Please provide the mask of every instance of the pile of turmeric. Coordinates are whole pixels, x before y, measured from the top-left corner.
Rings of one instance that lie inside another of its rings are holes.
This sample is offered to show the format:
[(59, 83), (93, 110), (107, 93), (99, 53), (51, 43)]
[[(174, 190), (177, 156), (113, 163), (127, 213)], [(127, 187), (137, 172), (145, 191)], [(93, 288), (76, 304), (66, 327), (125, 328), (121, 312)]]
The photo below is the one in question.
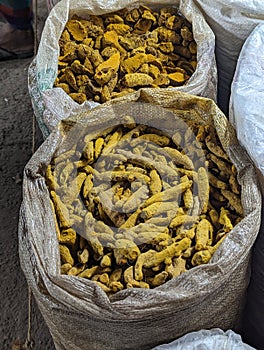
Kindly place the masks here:
[(89, 100), (102, 103), (135, 91), (142, 87), (167, 87), (180, 86), (186, 84), (196, 68), (197, 62), (197, 47), (192, 34), (192, 25), (180, 14), (176, 8), (162, 8), (158, 13), (148, 7), (142, 5), (131, 10), (124, 9), (116, 12), (98, 16), (90, 15), (87, 19), (74, 15), (68, 21), (59, 41), (60, 53), (58, 64), (58, 74), (53, 86), (61, 88), (79, 104)]
[(111, 127), (95, 134), (85, 134), (73, 148), (55, 156), (46, 170), (46, 181), (49, 191), (55, 220), (61, 259), (61, 273), (89, 279), (98, 285), (109, 295), (127, 288), (154, 288), (198, 265), (208, 263), (216, 250), (231, 230), (243, 218), (243, 209), (240, 198), (241, 190), (237, 178), (237, 172), (221, 145), (213, 126), (189, 121), (189, 125), (186, 131), (179, 130), (172, 137), (150, 126), (135, 123), (131, 116), (128, 123)]

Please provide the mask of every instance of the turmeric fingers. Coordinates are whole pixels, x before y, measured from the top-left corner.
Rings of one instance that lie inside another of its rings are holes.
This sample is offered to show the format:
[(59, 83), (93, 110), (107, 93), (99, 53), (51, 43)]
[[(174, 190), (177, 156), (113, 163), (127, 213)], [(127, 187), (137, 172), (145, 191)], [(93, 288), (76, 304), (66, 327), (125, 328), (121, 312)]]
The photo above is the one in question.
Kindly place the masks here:
[[(136, 124), (132, 117), (126, 115), (124, 124), (113, 126), (95, 134), (83, 136), (78, 144), (83, 149), (74, 148), (54, 158), (46, 168), (46, 183), (50, 193), (52, 215), (55, 219), (61, 263), (61, 273), (76, 278), (85, 278), (91, 280), (95, 287), (100, 287), (108, 296), (128, 288), (155, 288), (184, 273), (195, 266), (208, 263), (217, 249), (244, 214), (240, 196), (240, 186), (236, 178), (236, 171), (214, 133), (210, 137), (211, 127), (189, 122), (187, 131), (174, 134), (174, 140), (162, 131), (146, 125)], [(104, 73), (104, 67), (111, 63), (118, 65), (121, 55), (118, 54), (104, 64), (98, 59), (95, 69), (98, 81), (109, 78)], [(183, 139), (188, 145), (188, 150), (193, 150), (195, 157), (184, 152)], [(132, 72), (136, 63), (128, 60), (125, 67)], [(106, 40), (114, 40), (116, 47), (121, 44), (108, 34)], [(82, 28), (73, 23), (71, 31)], [(74, 70), (84, 69), (75, 62)], [(156, 72), (152, 67), (151, 74)], [(197, 143), (201, 143), (200, 150)], [(204, 160), (201, 155), (204, 151)]]
[[(53, 86), (63, 89), (75, 102), (80, 104), (86, 101), (93, 101), (103, 103), (117, 97), (123, 96), (137, 90), (142, 87), (153, 87), (157, 88), (164, 87), (180, 86), (186, 84), (195, 71), (197, 62), (197, 49), (192, 33), (192, 25), (174, 7), (165, 15), (167, 19), (166, 24), (163, 20), (164, 15), (162, 9), (157, 12), (149, 8), (142, 11), (140, 7), (126, 11), (122, 10), (100, 16), (93, 16), (93, 20), (80, 17), (75, 15), (67, 22), (59, 40), (60, 54), (58, 62), (58, 74)], [(177, 27), (173, 24), (177, 22)]]

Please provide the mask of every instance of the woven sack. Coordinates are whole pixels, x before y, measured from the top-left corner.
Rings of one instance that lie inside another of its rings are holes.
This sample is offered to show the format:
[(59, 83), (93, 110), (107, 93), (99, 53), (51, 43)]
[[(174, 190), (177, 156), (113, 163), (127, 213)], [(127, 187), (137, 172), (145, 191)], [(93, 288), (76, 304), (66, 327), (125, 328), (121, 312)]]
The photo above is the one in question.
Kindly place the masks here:
[(37, 55), (30, 66), (28, 75), (29, 83), (29, 90), (35, 115), (38, 123), (45, 138), (59, 121), (64, 119), (72, 115), (94, 107), (99, 104), (92, 102), (86, 102), (80, 106), (60, 88), (53, 88), (58, 69), (59, 45), (59, 39), (68, 19), (74, 14), (78, 14), (82, 16), (91, 14), (98, 15), (115, 11), (126, 7), (131, 8), (144, 4), (153, 8), (158, 8), (166, 6), (176, 6), (192, 25), (193, 27), (194, 38), (197, 44), (197, 58), (198, 64), (196, 70), (186, 85), (171, 89), (211, 98), (216, 100), (216, 68), (214, 52), (215, 46), (214, 34), (204, 19), (201, 13), (194, 4), (192, 0), (160, 0), (157, 6), (157, 0), (151, 0), (142, 1), (134, 0), (115, 0), (107, 1), (99, 0), (95, 1), (89, 0), (61, 0), (51, 11), (46, 21), (42, 34)]
[[(117, 101), (111, 101), (78, 116), (61, 122), (35, 153), (24, 169), (23, 200), (20, 213), (19, 236), (19, 249), (22, 268), (52, 335), (57, 350), (99, 350), (149, 349), (160, 344), (169, 342), (189, 332), (216, 327), (225, 330), (229, 329), (240, 330), (241, 316), (250, 275), (250, 262), (251, 249), (259, 229), (261, 198), (254, 168), (248, 156), (238, 143), (233, 129), (225, 117), (212, 100), (198, 97), (184, 93), (153, 89), (143, 89)], [(214, 125), (222, 144), (238, 171), (238, 180), (242, 187), (242, 202), (245, 216), (227, 236), (208, 264), (198, 266), (154, 289), (125, 289), (108, 298), (104, 291), (92, 281), (82, 278), (60, 274), (60, 258), (53, 214), (44, 177), (45, 169), (54, 155), (67, 149), (76, 142), (76, 137), (84, 132), (91, 133), (105, 128), (111, 124), (120, 124), (128, 115), (133, 116), (137, 122), (151, 125), (171, 133), (177, 131), (177, 119), (192, 118), (205, 121)]]

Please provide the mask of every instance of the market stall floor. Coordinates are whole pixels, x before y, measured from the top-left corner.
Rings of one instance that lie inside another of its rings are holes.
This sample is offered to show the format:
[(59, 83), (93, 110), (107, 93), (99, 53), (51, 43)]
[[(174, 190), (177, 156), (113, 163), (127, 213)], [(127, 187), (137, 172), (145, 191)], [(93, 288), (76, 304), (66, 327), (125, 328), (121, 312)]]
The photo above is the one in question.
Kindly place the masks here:
[[(22, 179), (24, 167), (32, 154), (32, 144), (33, 140), (32, 119), (33, 114), (27, 84), (27, 71), (33, 58), (0, 62), (0, 84), (1, 88), (0, 95), (0, 183), (1, 187), (0, 206), (0, 219), (1, 223), (0, 230), (1, 235), (0, 244), (0, 282), (1, 306), (0, 329), (0, 349), (6, 350), (10, 349), (15, 350), (20, 348), (14, 343), (24, 343), (27, 337), (28, 327), (28, 291), (26, 282), (20, 267), (18, 252), (18, 243), (17, 234), (19, 210), (22, 198)], [(34, 349), (43, 350), (53, 350), (54, 346), (48, 329), (33, 298), (32, 302), (31, 337), (34, 343)], [(38, 0), (38, 14), (37, 18), (39, 37), (47, 14), (46, 0)], [(41, 132), (37, 129), (35, 135), (35, 149), (39, 146), (42, 141)]]

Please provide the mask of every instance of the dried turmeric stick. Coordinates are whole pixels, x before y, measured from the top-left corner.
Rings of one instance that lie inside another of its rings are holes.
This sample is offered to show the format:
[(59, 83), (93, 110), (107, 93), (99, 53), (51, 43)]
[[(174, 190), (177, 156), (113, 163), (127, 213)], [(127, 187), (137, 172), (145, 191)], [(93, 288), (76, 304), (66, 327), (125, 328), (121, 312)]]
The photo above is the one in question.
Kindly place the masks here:
[(140, 255), (140, 251), (137, 245), (133, 242), (127, 239), (119, 239), (115, 241), (114, 255), (117, 265), (123, 265), (127, 263), (129, 261), (134, 261)]
[(186, 215), (186, 214), (184, 215), (176, 215), (172, 220), (170, 223), (169, 227), (174, 228), (175, 228), (184, 224), (188, 224), (188, 225), (192, 224), (196, 222), (197, 218), (196, 216)]
[[(166, 264), (165, 270), (170, 278), (174, 278), (178, 276), (182, 273), (186, 271), (186, 260), (180, 256), (177, 258), (172, 259), (172, 263), (167, 265)], [(188, 249), (190, 249), (189, 247)]]
[(65, 195), (63, 196), (63, 200), (65, 204), (71, 205), (72, 202), (77, 198), (80, 193), (81, 188), (86, 178), (86, 173), (82, 172), (79, 172), (76, 177), (72, 180), (71, 181), (66, 188)]
[(125, 142), (129, 143), (132, 138), (138, 138), (142, 131), (143, 132), (146, 128), (146, 126), (141, 124), (134, 127), (134, 128), (123, 135), (120, 140), (121, 143)]
[(165, 282), (168, 277), (168, 272), (166, 271), (162, 271), (152, 278), (148, 278), (147, 280), (149, 284), (153, 287), (155, 287), (159, 286), (164, 283), (165, 283)]
[(243, 216), (244, 212), (241, 202), (241, 200), (239, 196), (232, 192), (231, 191), (222, 189), (221, 192), (222, 195), (229, 201), (229, 205), (231, 205), (237, 213), (238, 214), (241, 216)]
[(145, 185), (144, 185), (140, 188), (129, 197), (123, 206), (123, 208), (122, 208), (125, 213), (132, 212), (138, 208), (142, 203), (143, 201), (147, 199), (148, 195), (148, 187)]
[(196, 252), (193, 256), (191, 262), (193, 266), (195, 266), (208, 263), (214, 253), (221, 244), (225, 238), (226, 236), (225, 234), (214, 246), (210, 246), (203, 250)]
[(71, 227), (69, 215), (69, 212), (65, 204), (63, 203), (62, 202), (59, 197), (54, 191), (50, 191), (50, 193), (54, 206), (60, 228), (66, 228), (66, 229)]
[(154, 80), (153, 79), (153, 78), (146, 74), (142, 73), (129, 73), (124, 76), (123, 81), (124, 85), (131, 88), (138, 86), (148, 86), (152, 84)]
[(207, 219), (203, 219), (199, 222), (198, 223), (196, 228), (195, 239), (195, 248), (197, 251), (205, 249), (208, 245), (212, 244), (212, 239), (213, 229), (211, 224)]
[(228, 175), (231, 175), (232, 173), (231, 164), (225, 161), (225, 160), (218, 157), (214, 154), (213, 153), (209, 153), (208, 158), (214, 162), (214, 163), (220, 171)]
[(109, 284), (109, 275), (107, 273), (103, 273), (99, 275), (99, 281), (105, 285), (108, 286)]
[(178, 207), (177, 203), (173, 202), (156, 202), (154, 203), (149, 205), (143, 208), (140, 214), (140, 217), (145, 220), (147, 220), (153, 217), (154, 216), (158, 217), (166, 215), (167, 212), (171, 210), (174, 210), (175, 214), (176, 212)]
[(193, 194), (190, 188), (188, 188), (183, 194), (183, 199), (184, 205), (187, 210), (193, 208)]
[(182, 252), (191, 246), (191, 240), (188, 238), (183, 238), (181, 241), (173, 243), (163, 250), (159, 252), (158, 252), (154, 250), (150, 250), (145, 253), (140, 254), (138, 258), (137, 259), (135, 266), (135, 279), (139, 281), (143, 280), (143, 274), (142, 267), (151, 268), (158, 265), (163, 262), (164, 262), (165, 259), (179, 256)]
[(187, 237), (188, 238), (193, 239), (195, 236), (196, 224), (191, 227), (192, 228), (187, 229), (183, 228), (185, 229), (180, 229), (180, 231), (178, 232), (176, 232), (176, 236), (173, 239), (174, 243), (175, 242)]
[(46, 169), (45, 178), (50, 191), (56, 191), (59, 187), (59, 186), (56, 180), (53, 172), (52, 169), (51, 165), (49, 164)]
[(105, 145), (103, 151), (102, 149), (102, 154), (104, 155), (109, 154), (118, 143), (122, 137), (122, 129), (120, 128), (118, 128), (110, 137), (108, 141)]
[(180, 194), (184, 193), (187, 189), (191, 187), (193, 182), (190, 180), (180, 183), (179, 183), (179, 184), (160, 193), (157, 193), (152, 196), (144, 203), (144, 207), (146, 207), (154, 203), (159, 202), (164, 202), (172, 200), (176, 201), (177, 196)]
[(193, 170), (194, 168), (193, 162), (192, 161), (188, 156), (183, 154), (179, 151), (176, 149), (169, 147), (164, 147), (164, 149), (173, 160), (176, 164), (180, 164), (184, 166), (187, 170)]
[(94, 232), (89, 232), (89, 234), (87, 237), (85, 234), (85, 237), (92, 249), (95, 255), (100, 258), (101, 257), (104, 255), (104, 248), (100, 241), (99, 242), (98, 235)]
[(114, 269), (111, 273), (109, 279), (110, 283), (113, 282), (117, 282), (121, 280), (122, 275), (123, 271), (122, 268), (118, 267)]
[(69, 178), (73, 172), (75, 168), (73, 163), (69, 161), (68, 160), (60, 173), (59, 178), (59, 180), (61, 185), (66, 184), (69, 179)]
[(228, 161), (230, 161), (226, 153), (221, 146), (218, 145), (213, 141), (211, 136), (209, 134), (205, 139), (205, 143), (210, 152), (211, 152), (216, 156)]
[(61, 265), (61, 274), (67, 274), (67, 273), (72, 267), (73, 266), (69, 263), (65, 263)]
[(136, 224), (136, 222), (140, 213), (141, 213), (141, 209), (137, 209), (135, 212), (130, 215), (127, 219), (120, 227), (120, 229), (131, 228), (135, 226)]
[(205, 168), (204, 167), (200, 167), (198, 170), (198, 194), (200, 205), (200, 210), (202, 214), (207, 212), (209, 199), (210, 187), (209, 183), (208, 174)]
[(139, 281), (135, 280), (134, 275), (134, 270), (133, 266), (129, 266), (124, 272), (124, 280), (126, 284), (127, 288), (134, 288), (132, 287), (139, 288), (149, 288), (149, 285), (146, 283), (142, 281)]
[(213, 186), (220, 189), (227, 189), (228, 187), (228, 185), (224, 182), (220, 180), (209, 171), (208, 172), (209, 183)]
[(94, 143), (93, 141), (89, 141), (85, 146), (83, 152), (84, 157), (88, 160), (88, 164), (90, 164), (94, 162)]
[[(152, 142), (162, 147), (167, 146), (170, 142), (170, 138), (164, 135), (150, 134), (142, 134), (144, 135), (140, 135), (136, 140), (143, 140), (147, 141)], [(133, 141), (132, 144), (133, 146)]]
[(112, 291), (111, 288), (110, 288), (103, 283), (99, 281), (93, 281), (97, 286), (101, 287), (104, 292), (106, 293), (110, 293)]
[(223, 207), (221, 207), (220, 215), (219, 219), (219, 223), (224, 226), (223, 227), (224, 231), (228, 233), (229, 232), (233, 229), (233, 227), (232, 223), (230, 219), (228, 210), (227, 210)]
[(84, 198), (88, 198), (88, 194), (89, 194), (93, 187), (93, 175), (91, 174), (89, 174), (85, 179), (83, 186), (83, 188), (82, 193)]
[(88, 262), (89, 258), (89, 252), (87, 248), (85, 248), (81, 251), (78, 251), (77, 254), (78, 259), (79, 263), (84, 264), (86, 264)]
[(209, 216), (212, 223), (215, 228), (218, 229), (220, 228), (219, 219), (219, 215), (217, 211), (213, 208), (211, 208), (209, 212)]
[(67, 275), (73, 276), (77, 276), (79, 274), (84, 271), (85, 267), (84, 263), (83, 265), (79, 265), (78, 267), (78, 265), (74, 266), (70, 269), (68, 270)]
[[(139, 245), (143, 243), (151, 244), (156, 245), (165, 245), (167, 246), (171, 240), (171, 238), (169, 234), (166, 232), (155, 231), (151, 232), (144, 232), (137, 234), (136, 239), (135, 237), (135, 242)], [(164, 241), (167, 244), (163, 244)]]
[(64, 245), (61, 245), (60, 243), (59, 248), (61, 260), (63, 264), (68, 263), (72, 266), (74, 265), (74, 260), (72, 256), (68, 247)]
[(112, 264), (111, 257), (108, 255), (104, 255), (100, 263), (100, 266), (104, 268), (105, 267), (110, 267)]
[(150, 178), (146, 175), (132, 171), (105, 171), (104, 173), (99, 175), (98, 177), (100, 180), (101, 181), (108, 181), (112, 179), (114, 181), (126, 181), (132, 182), (136, 179), (137, 179), (141, 180), (147, 184), (150, 182)]
[(154, 168), (153, 170), (151, 170), (149, 174), (150, 180), (149, 189), (151, 194), (153, 195), (162, 191), (162, 183), (160, 177), (158, 173)]
[(99, 157), (102, 151), (104, 143), (104, 138), (100, 137), (99, 137), (95, 140), (94, 153), (95, 161)]
[(93, 267), (85, 269), (85, 270), (78, 274), (78, 277), (81, 277), (90, 279), (100, 268), (99, 266), (93, 266)]
[(113, 292), (115, 293), (124, 289), (124, 285), (119, 281), (114, 281), (109, 283), (109, 287), (112, 291)]
[(59, 239), (59, 243), (73, 246), (75, 244), (77, 236), (76, 231), (72, 228), (66, 228), (68, 229), (63, 228), (60, 233)]
[(229, 184), (231, 188), (232, 192), (238, 195), (240, 194), (240, 186), (234, 174), (231, 174), (229, 180)]

